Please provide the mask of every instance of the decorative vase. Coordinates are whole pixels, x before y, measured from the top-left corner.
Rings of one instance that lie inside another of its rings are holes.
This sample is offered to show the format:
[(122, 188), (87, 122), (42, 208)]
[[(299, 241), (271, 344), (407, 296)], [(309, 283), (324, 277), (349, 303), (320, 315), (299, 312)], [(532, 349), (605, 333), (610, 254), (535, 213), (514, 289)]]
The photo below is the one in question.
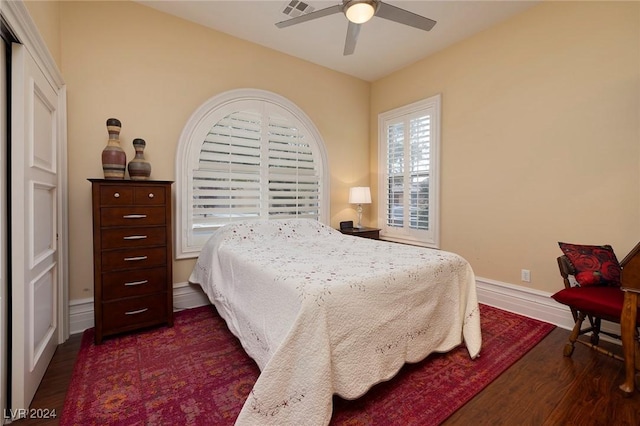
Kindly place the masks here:
[(128, 169), (129, 175), (132, 180), (145, 180), (149, 178), (151, 171), (151, 167), (149, 162), (145, 161), (144, 156), (144, 151), (146, 143), (143, 139), (137, 138), (133, 140), (133, 144), (135, 151), (135, 158), (130, 161), (128, 165)]
[(102, 163), (105, 179), (124, 179), (126, 164), (126, 155), (120, 144), (119, 136), (121, 128), (121, 122), (117, 119), (113, 118), (109, 118), (106, 123), (109, 136), (107, 145), (102, 152)]

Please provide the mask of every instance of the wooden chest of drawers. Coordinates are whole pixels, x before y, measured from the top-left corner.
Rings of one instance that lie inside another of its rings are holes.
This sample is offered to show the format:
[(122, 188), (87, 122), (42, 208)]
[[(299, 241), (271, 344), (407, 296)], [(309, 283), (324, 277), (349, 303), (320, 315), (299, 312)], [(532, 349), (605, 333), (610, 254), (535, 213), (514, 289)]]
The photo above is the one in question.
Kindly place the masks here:
[(171, 201), (171, 181), (138, 181), (89, 179), (92, 183), (93, 223), (95, 343), (100, 344), (105, 336), (161, 324), (173, 325)]

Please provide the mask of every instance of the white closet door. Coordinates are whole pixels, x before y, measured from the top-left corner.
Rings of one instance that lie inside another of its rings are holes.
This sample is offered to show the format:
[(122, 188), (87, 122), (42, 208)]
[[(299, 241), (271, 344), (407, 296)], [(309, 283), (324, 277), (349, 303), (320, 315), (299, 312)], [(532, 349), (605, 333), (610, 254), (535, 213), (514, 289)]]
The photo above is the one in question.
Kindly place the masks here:
[(15, 43), (12, 47), (12, 72), (11, 91), (12, 95), (11, 176), (11, 250), (12, 274), (11, 278), (12, 320), (12, 385), (11, 409), (28, 408), (56, 348), (58, 341), (58, 251), (58, 186), (58, 95), (24, 46)]

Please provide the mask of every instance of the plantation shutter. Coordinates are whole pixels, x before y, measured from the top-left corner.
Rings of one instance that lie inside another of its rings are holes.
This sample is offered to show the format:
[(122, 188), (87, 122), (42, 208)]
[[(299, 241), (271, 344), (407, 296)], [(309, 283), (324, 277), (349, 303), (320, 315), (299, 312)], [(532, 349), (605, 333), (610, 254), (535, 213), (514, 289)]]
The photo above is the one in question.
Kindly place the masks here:
[(410, 199), (409, 205), (410, 217), (409, 227), (413, 229), (429, 230), (429, 182), (430, 160), (430, 144), (431, 140), (430, 125), (431, 120), (429, 115), (424, 115), (410, 119), (409, 124), (410, 138), (409, 169), (409, 177)]
[(196, 109), (188, 121), (181, 134), (176, 154), (176, 199), (175, 254), (177, 259), (196, 257), (216, 229), (230, 222), (248, 219), (307, 218), (329, 223), (329, 204), (330, 178), (328, 171), (327, 155), (322, 138), (312, 120), (296, 105), (280, 95), (259, 89), (241, 88), (217, 94)]
[(261, 156), (261, 116), (255, 112), (234, 112), (216, 123), (207, 135), (202, 145), (198, 166), (193, 175), (193, 208), (192, 215), (194, 228), (206, 228), (242, 218), (260, 217), (261, 194), (260, 178)]
[(429, 179), (430, 157), (430, 118), (427, 114), (397, 122), (387, 125), (387, 199), (386, 224), (391, 227), (425, 230), (429, 230)]
[(404, 127), (402, 123), (396, 123), (387, 126), (387, 153), (388, 157), (387, 166), (388, 171), (387, 190), (387, 225), (398, 227), (402, 227), (404, 222), (403, 208), (404, 201), (403, 197), (405, 185), (404, 178)]
[(319, 218), (319, 176), (312, 149), (297, 127), (292, 127), (287, 119), (271, 116), (269, 120), (268, 159), (268, 196), (269, 204), (268, 208), (269, 216), (273, 218), (301, 217), (306, 218)]
[(398, 241), (437, 246), (438, 242), (437, 215), (437, 152), (439, 144), (437, 124), (440, 108), (439, 97), (437, 96), (380, 115), (380, 165), (386, 171), (381, 177), (379, 219), (381, 225), (383, 238)]
[(259, 218), (282, 218), (299, 217), (320, 219), (320, 173), (314, 151), (305, 134), (291, 118), (279, 113), (276, 106), (265, 104), (249, 110), (235, 111), (215, 123), (205, 138), (200, 151), (197, 169), (193, 170), (192, 229), (195, 233), (210, 234), (216, 228), (226, 223), (244, 219)]

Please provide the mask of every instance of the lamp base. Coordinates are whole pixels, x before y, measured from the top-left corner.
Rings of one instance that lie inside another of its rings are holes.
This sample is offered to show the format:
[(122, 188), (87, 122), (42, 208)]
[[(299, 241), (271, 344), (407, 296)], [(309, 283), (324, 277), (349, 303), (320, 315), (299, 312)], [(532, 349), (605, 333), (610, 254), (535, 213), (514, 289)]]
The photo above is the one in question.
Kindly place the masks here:
[(359, 203), (357, 209), (358, 217), (358, 221), (357, 225), (353, 226), (355, 227), (353, 228), (360, 229), (365, 227), (361, 224), (362, 212), (362, 205), (360, 204)]

